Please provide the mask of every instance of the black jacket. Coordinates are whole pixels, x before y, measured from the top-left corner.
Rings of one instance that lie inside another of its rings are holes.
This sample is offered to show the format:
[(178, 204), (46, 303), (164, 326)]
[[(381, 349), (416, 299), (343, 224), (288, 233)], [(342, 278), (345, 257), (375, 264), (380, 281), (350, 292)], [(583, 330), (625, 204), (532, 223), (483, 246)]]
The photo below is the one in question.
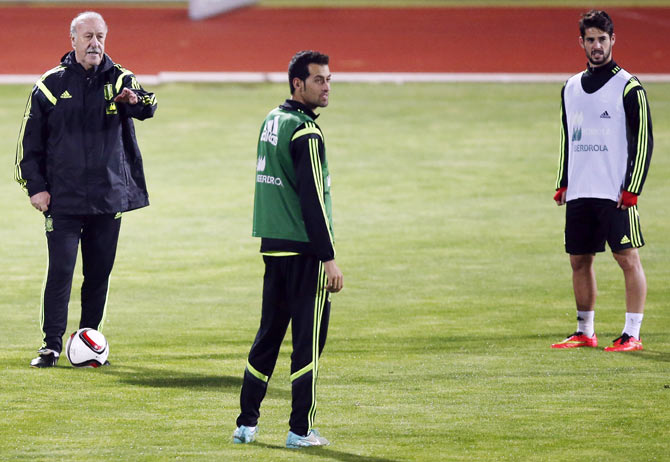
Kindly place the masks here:
[[(156, 100), (153, 94), (142, 89), (131, 72), (114, 63), (106, 54), (97, 69), (88, 72), (76, 62), (73, 51), (63, 57), (60, 65), (44, 74), (34, 86), (26, 108), (17, 146), (15, 178), (30, 196), (46, 190), (52, 196), (48, 213), (84, 215), (123, 212), (149, 205), (141, 155), (137, 144), (132, 117), (141, 120), (152, 117), (156, 109)], [(114, 103), (114, 99), (125, 87), (132, 89), (140, 98), (137, 104)]]

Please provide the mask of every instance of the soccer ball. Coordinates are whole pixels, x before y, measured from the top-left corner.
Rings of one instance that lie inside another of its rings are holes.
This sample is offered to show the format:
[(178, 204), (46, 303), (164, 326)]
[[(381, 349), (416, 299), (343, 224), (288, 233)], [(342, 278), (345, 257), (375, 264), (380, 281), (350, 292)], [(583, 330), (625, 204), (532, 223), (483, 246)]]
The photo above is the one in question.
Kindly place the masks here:
[(70, 363), (75, 367), (91, 367), (96, 368), (105, 364), (109, 354), (109, 346), (106, 339), (102, 333), (92, 328), (82, 328), (71, 334), (66, 344), (65, 352)]

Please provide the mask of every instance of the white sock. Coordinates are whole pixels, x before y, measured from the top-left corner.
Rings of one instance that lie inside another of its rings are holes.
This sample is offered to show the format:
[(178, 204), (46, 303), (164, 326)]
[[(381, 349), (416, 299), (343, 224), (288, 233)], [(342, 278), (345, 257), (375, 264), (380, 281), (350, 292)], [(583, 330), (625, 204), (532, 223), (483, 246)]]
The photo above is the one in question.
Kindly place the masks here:
[(622, 334), (625, 333), (634, 338), (638, 340), (640, 339), (640, 329), (643, 318), (643, 313), (631, 313), (627, 312), (625, 316), (625, 325)]
[(591, 337), (594, 335), (594, 317), (595, 311), (581, 311), (577, 310), (577, 316), (578, 324), (577, 331), (582, 332), (584, 336)]

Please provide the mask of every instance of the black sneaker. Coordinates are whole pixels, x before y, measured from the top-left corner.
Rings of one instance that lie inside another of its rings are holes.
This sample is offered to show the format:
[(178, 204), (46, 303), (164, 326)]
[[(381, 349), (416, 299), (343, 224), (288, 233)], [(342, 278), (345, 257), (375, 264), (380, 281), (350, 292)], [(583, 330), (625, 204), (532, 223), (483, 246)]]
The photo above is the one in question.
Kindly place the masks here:
[(59, 357), (59, 353), (49, 349), (39, 349), (38, 352), (39, 356), (31, 361), (30, 367), (36, 368), (40, 368), (55, 367), (58, 361)]

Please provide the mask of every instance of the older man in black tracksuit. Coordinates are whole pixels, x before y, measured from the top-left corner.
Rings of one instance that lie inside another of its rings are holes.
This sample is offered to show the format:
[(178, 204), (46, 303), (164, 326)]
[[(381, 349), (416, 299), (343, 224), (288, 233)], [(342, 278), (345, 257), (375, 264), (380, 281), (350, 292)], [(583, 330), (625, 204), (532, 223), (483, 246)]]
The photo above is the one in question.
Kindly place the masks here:
[(32, 206), (44, 214), (49, 257), (48, 272), (42, 299), (41, 323), (43, 342), (36, 358), (31, 363), (31, 367), (51, 367), (56, 365), (62, 348), (62, 337), (66, 330), (68, 305), (76, 257), (80, 240), (84, 278), (81, 290), (82, 311), (79, 328), (88, 327), (100, 330), (104, 319), (110, 275), (113, 266), (121, 221), (121, 213), (149, 205), (140, 152), (136, 141), (132, 117), (141, 120), (152, 117), (156, 109), (155, 95), (142, 89), (131, 72), (116, 64), (103, 52), (108, 27), (99, 13), (85, 12), (73, 19), (70, 31), (73, 51), (63, 57), (60, 65), (45, 73), (34, 86), (26, 108), (17, 148), (15, 178), (28, 193)]

